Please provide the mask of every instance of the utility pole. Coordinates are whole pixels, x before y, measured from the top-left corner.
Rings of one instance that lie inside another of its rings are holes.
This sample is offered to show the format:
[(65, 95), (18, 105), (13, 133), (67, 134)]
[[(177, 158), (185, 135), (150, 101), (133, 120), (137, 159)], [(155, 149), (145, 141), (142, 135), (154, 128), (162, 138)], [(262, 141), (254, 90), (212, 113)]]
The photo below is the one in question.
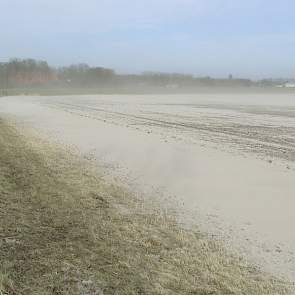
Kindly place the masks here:
[(6, 68), (5, 66), (6, 70), (6, 74), (5, 77), (6, 75), (5, 79), (6, 77), (5, 82), (5, 88), (6, 88), (5, 92), (5, 96), (8, 96), (8, 85), (9, 77), (9, 73), (8, 69), (9, 71), (8, 64), (7, 62), (6, 64)]

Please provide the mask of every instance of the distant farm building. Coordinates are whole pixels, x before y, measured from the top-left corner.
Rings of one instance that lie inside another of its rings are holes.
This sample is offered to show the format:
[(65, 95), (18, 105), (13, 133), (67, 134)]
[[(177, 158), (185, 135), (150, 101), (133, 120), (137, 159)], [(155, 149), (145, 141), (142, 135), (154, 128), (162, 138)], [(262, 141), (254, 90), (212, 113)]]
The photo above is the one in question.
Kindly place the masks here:
[(288, 82), (284, 84), (284, 87), (289, 88), (295, 88), (295, 83), (292, 83)]
[(276, 87), (281, 88), (295, 88), (295, 81), (294, 83), (290, 82), (286, 82), (286, 83), (276, 85)]

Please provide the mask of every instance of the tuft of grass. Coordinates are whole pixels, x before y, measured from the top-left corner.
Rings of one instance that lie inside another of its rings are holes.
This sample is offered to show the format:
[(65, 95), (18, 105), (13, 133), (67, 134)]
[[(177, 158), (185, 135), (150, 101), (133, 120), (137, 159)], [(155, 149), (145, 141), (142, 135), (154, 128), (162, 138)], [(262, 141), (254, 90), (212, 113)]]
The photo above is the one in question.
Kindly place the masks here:
[(144, 205), (129, 192), (114, 184), (106, 183), (93, 167), (67, 152), (38, 140), (21, 135), (12, 127), (0, 120), (0, 286), (0, 294), (45, 294), (129, 294), (189, 294), (194, 295), (217, 294), (257, 295), (290, 294), (292, 286), (260, 271), (239, 258), (229, 255), (221, 245), (198, 232), (181, 229), (173, 217), (163, 213), (157, 206)]
[(15, 290), (14, 289), (13, 283), (10, 279), (8, 274), (4, 272), (0, 272), (0, 295), (3, 295), (16, 294)]

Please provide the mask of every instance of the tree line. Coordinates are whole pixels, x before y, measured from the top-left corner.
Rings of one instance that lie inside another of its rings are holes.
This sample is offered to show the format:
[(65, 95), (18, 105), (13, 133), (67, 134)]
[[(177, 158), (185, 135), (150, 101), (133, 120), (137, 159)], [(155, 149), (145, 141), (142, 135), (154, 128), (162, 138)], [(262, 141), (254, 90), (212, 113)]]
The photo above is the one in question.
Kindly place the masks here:
[(172, 73), (145, 72), (141, 74), (127, 75), (122, 75), (118, 74), (112, 69), (101, 67), (91, 67), (86, 64), (79, 64), (56, 68), (49, 66), (47, 62), (33, 59), (15, 59), (5, 63), (0, 63), (0, 89), (8, 89), (22, 87), (77, 87), (81, 88), (86, 87), (139, 87), (150, 87), (170, 89), (201, 87), (220, 87), (224, 86), (233, 87), (237, 86), (248, 87), (255, 86), (260, 84), (249, 79), (234, 79), (231, 74), (227, 79), (215, 79), (208, 77), (195, 77), (192, 75)]

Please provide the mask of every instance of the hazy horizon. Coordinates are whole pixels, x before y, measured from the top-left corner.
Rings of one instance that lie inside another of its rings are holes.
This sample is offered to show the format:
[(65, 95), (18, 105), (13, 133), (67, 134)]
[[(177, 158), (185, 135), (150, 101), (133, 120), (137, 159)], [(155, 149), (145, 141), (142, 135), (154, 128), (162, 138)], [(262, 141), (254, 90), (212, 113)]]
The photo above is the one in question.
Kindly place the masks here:
[(5, 13), (1, 16), (0, 23), (1, 46), (0, 61), (13, 57), (44, 59), (55, 66), (84, 62), (92, 66), (102, 66), (115, 69), (119, 73), (139, 73), (143, 71), (151, 71), (189, 73), (198, 76), (225, 77), (232, 73), (234, 77), (242, 77), (254, 79), (267, 78), (295, 78), (295, 61), (292, 57), (295, 51), (295, 2), (286, 0), (282, 1), (251, 0), (246, 2), (213, 0), (209, 1), (177, 0), (140, 1), (116, 0), (102, 1), (86, 0), (82, 2), (75, 0), (32, 0), (22, 1), (14, 0), (6, 1), (0, 0), (1, 7)]

